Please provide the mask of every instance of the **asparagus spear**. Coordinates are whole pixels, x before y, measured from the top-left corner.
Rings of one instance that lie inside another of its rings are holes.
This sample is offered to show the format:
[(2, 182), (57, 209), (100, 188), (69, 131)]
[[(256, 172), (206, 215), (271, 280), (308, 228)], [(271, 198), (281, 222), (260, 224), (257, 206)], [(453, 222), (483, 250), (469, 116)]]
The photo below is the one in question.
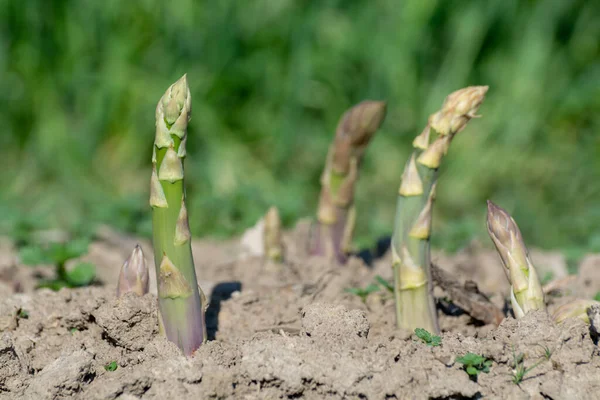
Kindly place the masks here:
[(564, 322), (568, 318), (578, 318), (582, 320), (587, 323), (591, 323), (588, 314), (588, 309), (594, 305), (599, 306), (600, 302), (594, 300), (582, 299), (578, 299), (563, 305), (556, 309), (552, 315), (554, 322), (558, 324)]
[(140, 296), (142, 296), (148, 292), (149, 288), (149, 271), (141, 247), (137, 244), (128, 259), (124, 262), (119, 275), (117, 290), (117, 297), (122, 297), (125, 293), (132, 292)]
[(265, 216), (264, 223), (264, 235), (263, 240), (264, 248), (264, 252), (266, 259), (277, 263), (283, 261), (284, 254), (281, 229), (281, 220), (277, 207), (273, 206), (268, 211)]
[(431, 232), (431, 222), (438, 168), (454, 136), (464, 128), (470, 119), (476, 117), (476, 113), (483, 100), (488, 88), (487, 86), (472, 86), (451, 93), (445, 100), (441, 109), (430, 117), (425, 129), (413, 141), (414, 151), (405, 166), (399, 191), (392, 246), (397, 327), (409, 329), (423, 328), (431, 332), (439, 333), (439, 329), (433, 296), (430, 263), (430, 249), (429, 240)]
[(519, 229), (513, 218), (503, 209), (488, 200), (488, 206), (487, 223), (489, 235), (494, 243), (505, 267), (505, 271), (511, 285), (510, 292), (511, 304), (516, 318), (521, 318), (528, 312), (532, 310), (545, 309), (543, 290), (535, 269), (529, 258), (528, 252)]
[(186, 74), (168, 89), (158, 103), (156, 110), (156, 135), (154, 145), (150, 201), (153, 212), (153, 243), (158, 287), (159, 321), (161, 333), (177, 345), (189, 357), (205, 340), (204, 310), (198, 285), (193, 261), (190, 241), (191, 237), (185, 200), (183, 160), (186, 154), (187, 127), (191, 114), (191, 97)]
[(339, 121), (334, 139), (329, 149), (324, 170), (321, 176), (321, 190), (317, 215), (318, 223), (314, 232), (311, 245), (311, 253), (344, 263), (350, 250), (355, 220), (355, 211), (353, 202), (354, 192), (354, 187), (358, 177), (358, 170), (364, 153), (369, 142), (382, 123), (386, 113), (386, 103), (378, 101), (363, 101), (346, 112)]

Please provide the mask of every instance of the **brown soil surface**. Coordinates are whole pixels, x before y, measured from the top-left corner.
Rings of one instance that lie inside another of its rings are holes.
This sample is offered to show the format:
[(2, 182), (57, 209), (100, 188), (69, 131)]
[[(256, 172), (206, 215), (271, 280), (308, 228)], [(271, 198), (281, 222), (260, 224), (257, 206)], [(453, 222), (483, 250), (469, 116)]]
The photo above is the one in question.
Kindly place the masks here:
[[(499, 327), (479, 324), (467, 315), (449, 316), (440, 311), (442, 346), (429, 348), (410, 332), (394, 329), (394, 301), (385, 290), (370, 295), (365, 303), (343, 289), (368, 286), (376, 275), (391, 277), (389, 253), (369, 266), (357, 258), (342, 267), (330, 265), (323, 259), (308, 257), (304, 250), (309, 228), (303, 223), (285, 237), (287, 260), (283, 265), (269, 264), (240, 247), (238, 240), (222, 243), (206, 240), (194, 242), (194, 250), (200, 282), (211, 303), (206, 317), (210, 339), (190, 360), (181, 356), (177, 348), (158, 335), (155, 295), (114, 297), (119, 268), (137, 241), (108, 232), (93, 245), (88, 258), (98, 265), (100, 284), (94, 287), (56, 292), (32, 289), (36, 277), (51, 272), (46, 268), (21, 267), (7, 241), (0, 242), (0, 399), (207, 399), (211, 398), (268, 399), (286, 398), (329, 399), (587, 399), (600, 397), (600, 354), (585, 323), (575, 319), (556, 326), (545, 312), (532, 313), (518, 321), (508, 316)], [(434, 254), (434, 262), (463, 280), (470, 279), (499, 306), (503, 306), (507, 287), (505, 275), (494, 252), (475, 244), (456, 255)], [(583, 262), (579, 276), (560, 297), (548, 297), (550, 311), (577, 295), (588, 298), (600, 289), (600, 256), (588, 256)], [(471, 380), (456, 359), (468, 352), (478, 353), (493, 361), (490, 373), (480, 373), (477, 381)], [(533, 252), (539, 270), (551, 270), (556, 278), (566, 274), (564, 259), (558, 254)], [(526, 367), (539, 363), (518, 386), (512, 382), (514, 354), (523, 353)], [(148, 260), (152, 265), (150, 244), (142, 242)], [(115, 360), (119, 367), (109, 372), (104, 367)], [(444, 293), (437, 288), (436, 295), (443, 297)]]

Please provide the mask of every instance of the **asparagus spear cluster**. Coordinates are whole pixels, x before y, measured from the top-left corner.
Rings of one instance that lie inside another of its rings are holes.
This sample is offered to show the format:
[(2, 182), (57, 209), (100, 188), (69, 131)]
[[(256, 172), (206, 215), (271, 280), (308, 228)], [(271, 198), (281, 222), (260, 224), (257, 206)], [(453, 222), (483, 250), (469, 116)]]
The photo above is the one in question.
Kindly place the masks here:
[(543, 290), (535, 269), (531, 261), (520, 231), (515, 221), (507, 212), (488, 200), (487, 226), (489, 234), (495, 245), (505, 267), (505, 271), (511, 285), (510, 292), (511, 304), (516, 318), (521, 318), (531, 310), (545, 309)]
[(441, 109), (430, 117), (427, 125), (421, 134), (417, 136), (413, 142), (414, 151), (405, 166), (399, 191), (392, 246), (394, 279), (394, 290), (396, 305), (396, 317), (398, 327), (410, 329), (423, 328), (431, 332), (439, 333), (439, 329), (433, 296), (430, 266), (430, 249), (429, 240), (431, 233), (432, 208), (434, 203), (438, 168), (454, 136), (464, 128), (470, 119), (474, 118), (488, 90), (488, 86), (472, 86), (454, 92), (446, 98)]
[(314, 232), (311, 247), (311, 253), (344, 263), (351, 248), (351, 242), (355, 223), (354, 194), (354, 189), (358, 176), (358, 170), (364, 153), (369, 142), (382, 123), (386, 113), (386, 103), (378, 101), (363, 101), (346, 112), (339, 121), (333, 142), (329, 149), (324, 170), (321, 177), (321, 190), (317, 214), (318, 224)]
[(195, 271), (190, 242), (191, 236), (185, 202), (184, 177), (183, 161), (186, 155), (187, 128), (191, 113), (191, 96), (185, 75), (168, 88), (158, 103), (156, 110), (156, 133), (152, 158), (153, 168), (151, 178), (150, 204), (152, 208), (154, 253), (158, 288), (159, 323), (161, 333), (177, 345), (187, 355), (191, 355), (205, 340), (204, 309)]

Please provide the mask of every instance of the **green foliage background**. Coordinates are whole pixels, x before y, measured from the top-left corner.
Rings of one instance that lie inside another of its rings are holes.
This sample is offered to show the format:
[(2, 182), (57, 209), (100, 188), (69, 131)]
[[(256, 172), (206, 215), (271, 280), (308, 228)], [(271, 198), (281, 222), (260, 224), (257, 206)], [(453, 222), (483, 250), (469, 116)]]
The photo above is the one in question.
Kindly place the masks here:
[(600, 250), (600, 3), (594, 1), (536, 0), (451, 1), (345, 0), (158, 1), (76, 0), (0, 0), (0, 182), (0, 211), (6, 228), (30, 224), (81, 230), (104, 220), (124, 230), (148, 234), (150, 229), (147, 199), (155, 104), (169, 84), (187, 72), (191, 86), (194, 109), (188, 146), (187, 179), (193, 235), (228, 236), (249, 227), (272, 204), (279, 206), (287, 224), (314, 213), (319, 188), (318, 179), (337, 120), (345, 109), (365, 98), (385, 99), (390, 103), (387, 119), (368, 151), (359, 185), (358, 244), (366, 245), (382, 234), (390, 233), (400, 175), (413, 138), (449, 92), (467, 85), (488, 84), (490, 89), (479, 119), (456, 138), (443, 168), (436, 208), (434, 241), (452, 250), (466, 244), (474, 235), (485, 239), (485, 201), (488, 197), (514, 213), (529, 244), (575, 251)]

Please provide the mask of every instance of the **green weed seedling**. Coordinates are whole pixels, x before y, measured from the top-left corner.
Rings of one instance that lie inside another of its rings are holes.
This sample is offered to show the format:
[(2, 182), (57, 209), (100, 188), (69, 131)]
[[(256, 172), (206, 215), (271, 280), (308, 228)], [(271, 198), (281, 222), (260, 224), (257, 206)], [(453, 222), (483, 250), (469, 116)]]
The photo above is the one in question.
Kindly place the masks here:
[(113, 361), (103, 367), (107, 371), (111, 372), (115, 371), (118, 367), (118, 365), (116, 361)]
[(487, 359), (480, 355), (473, 353), (469, 352), (463, 356), (456, 359), (456, 362), (463, 364), (464, 369), (472, 380), (476, 381), (479, 373), (483, 372), (488, 373), (492, 364), (492, 360)]
[(550, 360), (550, 359), (552, 355), (552, 351), (548, 346), (544, 345), (538, 344), (544, 351), (544, 356), (546, 360)]
[(442, 342), (442, 340), (440, 336), (434, 335), (422, 328), (416, 328), (414, 332), (415, 332), (416, 336), (424, 342), (427, 346), (434, 347), (441, 346)]
[(64, 287), (79, 287), (88, 285), (95, 279), (95, 266), (90, 263), (79, 263), (74, 268), (67, 270), (66, 265), (67, 261), (81, 256), (87, 253), (89, 241), (85, 239), (79, 239), (63, 243), (54, 242), (44, 246), (35, 244), (22, 247), (19, 252), (20, 260), (27, 265), (36, 265), (47, 264), (54, 265), (56, 273), (56, 278), (42, 281), (37, 286), (41, 288), (49, 288), (56, 291)]
[(29, 312), (27, 310), (23, 309), (19, 309), (17, 313), (17, 317), (20, 319), (28, 319), (29, 317)]
[(380, 286), (384, 288), (391, 293), (395, 292), (394, 291), (394, 288), (392, 284), (387, 280), (381, 276), (379, 275), (378, 274), (375, 278), (375, 280)]
[(517, 385), (521, 383), (526, 375), (546, 360), (545, 358), (540, 360), (531, 366), (527, 368), (524, 362), (524, 354), (522, 353), (516, 355), (513, 350), (513, 365), (512, 382)]
[(346, 292), (353, 294), (359, 297), (360, 297), (361, 301), (366, 304), (366, 300), (368, 296), (369, 295), (380, 290), (380, 288), (377, 284), (373, 283), (364, 288), (346, 288), (345, 291)]

